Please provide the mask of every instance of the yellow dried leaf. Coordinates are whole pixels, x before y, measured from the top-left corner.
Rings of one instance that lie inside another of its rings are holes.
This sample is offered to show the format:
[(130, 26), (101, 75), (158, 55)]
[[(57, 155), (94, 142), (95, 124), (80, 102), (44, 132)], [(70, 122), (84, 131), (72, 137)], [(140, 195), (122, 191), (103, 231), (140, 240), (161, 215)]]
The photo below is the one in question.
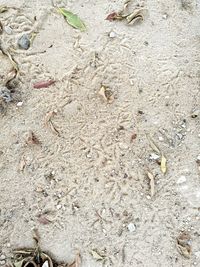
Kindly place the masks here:
[(165, 174), (167, 172), (167, 168), (166, 163), (167, 165), (167, 160), (163, 154), (161, 156), (161, 171)]

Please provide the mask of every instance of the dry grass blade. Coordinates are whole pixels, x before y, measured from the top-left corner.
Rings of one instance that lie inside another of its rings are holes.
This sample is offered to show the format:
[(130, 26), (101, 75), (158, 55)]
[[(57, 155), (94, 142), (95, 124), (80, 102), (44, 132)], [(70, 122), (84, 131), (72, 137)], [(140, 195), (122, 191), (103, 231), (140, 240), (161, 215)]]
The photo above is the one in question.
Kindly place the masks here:
[(161, 163), (160, 168), (161, 166), (161, 171), (165, 174), (167, 171), (167, 160), (163, 154), (161, 156)]
[(26, 165), (26, 162), (24, 156), (23, 156), (20, 161), (19, 166), (19, 171), (23, 171)]
[(147, 138), (151, 147), (153, 150), (155, 152), (159, 154), (161, 154), (160, 150), (156, 145), (152, 139), (148, 134), (147, 137)]
[(51, 118), (57, 113), (54, 111), (50, 111), (50, 113), (49, 111), (45, 117), (45, 123), (46, 127), (50, 128), (54, 134), (58, 135), (59, 137), (60, 135), (60, 134), (58, 130), (56, 128), (51, 120)]
[(190, 233), (184, 232), (182, 233), (178, 236), (178, 237), (176, 241), (177, 248), (180, 254), (184, 256), (186, 258), (190, 258), (191, 254), (191, 249), (190, 240), (191, 238), (189, 234)]
[(147, 175), (150, 180), (150, 185), (151, 193), (151, 197), (153, 197), (155, 193), (155, 179), (154, 175), (150, 172), (148, 170)]

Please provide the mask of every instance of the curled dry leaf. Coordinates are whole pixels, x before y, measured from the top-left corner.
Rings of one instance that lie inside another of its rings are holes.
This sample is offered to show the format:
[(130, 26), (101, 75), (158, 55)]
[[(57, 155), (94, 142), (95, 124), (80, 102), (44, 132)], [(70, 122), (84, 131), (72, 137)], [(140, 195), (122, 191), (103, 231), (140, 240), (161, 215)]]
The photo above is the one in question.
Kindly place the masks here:
[(121, 13), (113, 12), (109, 14), (106, 18), (106, 20), (111, 21), (109, 22), (116, 20), (121, 20), (124, 18), (119, 14)]
[(41, 81), (33, 84), (33, 88), (39, 89), (43, 88), (47, 88), (51, 85), (55, 83), (55, 81), (54, 80), (50, 80), (48, 81)]
[(135, 10), (135, 11), (131, 13), (127, 16), (126, 17), (127, 23), (132, 25), (133, 24), (137, 21), (140, 20), (144, 20), (143, 14), (142, 14), (141, 10)]
[(150, 180), (150, 185), (151, 193), (151, 197), (153, 197), (155, 192), (155, 179), (154, 175), (150, 172), (148, 170), (147, 175)]
[(100, 92), (98, 92), (100, 96), (102, 96), (103, 99), (108, 103), (112, 103), (114, 101), (114, 97), (112, 91), (108, 88), (107, 88), (104, 86), (102, 86), (99, 91)]
[(165, 174), (167, 171), (167, 160), (163, 154), (161, 156), (161, 163), (160, 168), (161, 166), (161, 171)]
[(42, 225), (47, 225), (51, 223), (51, 221), (43, 215), (39, 216), (38, 219), (39, 223), (44, 224)]
[(36, 145), (40, 144), (40, 142), (38, 138), (37, 138), (33, 132), (33, 131), (30, 130), (28, 134), (27, 143), (29, 145), (31, 145), (36, 144)]
[(190, 243), (191, 237), (189, 233), (185, 232), (184, 232), (182, 233), (178, 236), (178, 237), (176, 241), (177, 247), (178, 250), (180, 254), (187, 258), (190, 258), (191, 254), (191, 247)]
[(6, 6), (1, 5), (0, 8), (0, 13), (4, 13), (4, 12), (8, 11), (8, 7)]

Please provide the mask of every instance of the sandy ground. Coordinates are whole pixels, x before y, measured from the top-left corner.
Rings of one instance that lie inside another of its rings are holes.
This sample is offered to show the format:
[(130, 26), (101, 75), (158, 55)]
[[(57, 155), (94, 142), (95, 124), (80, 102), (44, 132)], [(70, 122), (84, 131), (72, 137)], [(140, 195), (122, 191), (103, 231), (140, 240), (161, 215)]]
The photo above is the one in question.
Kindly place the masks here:
[[(133, 1), (133, 9), (137, 4), (144, 9), (145, 17), (143, 22), (128, 27), (124, 22), (109, 22), (104, 19), (110, 12), (122, 9), (123, 1), (114, 0), (78, 1), (55, 1), (58, 6), (65, 7), (79, 15), (87, 24), (87, 31), (83, 33), (70, 27), (61, 15), (53, 8), (50, 0), (33, 1), (10, 0), (0, 0), (0, 4), (5, 4), (16, 8), (0, 15), (0, 20), (6, 29), (0, 37), (2, 45), (10, 50), (20, 69), (19, 84), (13, 94), (13, 101), (6, 105), (6, 111), (0, 115), (0, 255), (5, 255), (8, 263), (13, 248), (33, 246), (32, 231), (36, 227), (40, 232), (42, 249), (48, 251), (59, 260), (71, 261), (79, 250), (82, 256), (82, 267), (99, 267), (104, 265), (101, 261), (97, 262), (90, 253), (94, 249), (105, 256), (105, 266), (125, 267), (136, 266), (154, 267), (185, 266), (200, 266), (200, 171), (197, 158), (200, 154), (200, 123), (199, 116), (192, 118), (191, 113), (200, 111), (200, 22), (200, 0), (169, 0)], [(176, 237), (184, 230), (190, 232), (192, 252), (190, 259), (184, 258), (176, 249)], [(167, 159), (167, 172), (165, 176), (160, 169), (159, 160), (151, 147), (147, 135), (151, 137)], [(17, 41), (23, 33), (30, 33), (35, 31), (37, 34), (29, 50), (20, 50), (17, 46)], [(0, 54), (0, 81), (2, 86), (11, 68), (8, 58)], [(98, 93), (102, 84), (113, 92), (114, 99), (113, 103), (106, 103)], [(44, 89), (33, 89), (33, 83), (40, 80), (56, 79), (56, 84)], [(54, 112), (52, 122), (61, 135), (56, 135), (44, 122), (48, 112)], [(155, 195), (151, 197), (147, 171), (151, 171), (155, 177)], [(28, 133), (31, 129), (40, 141), (39, 145), (27, 144)], [(37, 220), (40, 215), (52, 221), (45, 225)], [(0, 264), (5, 265), (4, 259)]]

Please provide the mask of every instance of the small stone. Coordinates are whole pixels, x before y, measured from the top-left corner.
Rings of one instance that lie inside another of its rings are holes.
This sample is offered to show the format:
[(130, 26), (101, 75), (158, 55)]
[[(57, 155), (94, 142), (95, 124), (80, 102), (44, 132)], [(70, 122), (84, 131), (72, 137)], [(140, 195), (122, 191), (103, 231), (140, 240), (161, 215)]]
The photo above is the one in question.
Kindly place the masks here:
[(181, 175), (177, 181), (177, 184), (181, 184), (186, 182), (186, 177), (182, 175), (182, 177)]
[(165, 19), (169, 18), (168, 17), (168, 14), (164, 13), (166, 14), (163, 14), (162, 18)]
[(11, 33), (13, 32), (11, 27), (10, 26), (5, 26), (4, 29), (4, 31), (9, 35), (13, 34)]
[(6, 256), (2, 254), (0, 257), (0, 260), (5, 260), (6, 258)]
[(29, 38), (27, 34), (23, 34), (25, 35), (22, 35), (18, 41), (18, 45), (20, 49), (28, 50), (30, 46), (30, 42)]
[(23, 102), (18, 102), (17, 105), (17, 107), (21, 107), (23, 104)]
[(4, 266), (6, 263), (6, 261), (5, 260), (1, 260), (0, 263), (0, 265)]
[(11, 244), (9, 243), (7, 243), (7, 247), (10, 248), (11, 246)]
[(57, 210), (60, 210), (62, 207), (62, 205), (60, 204), (57, 205)]
[(134, 232), (135, 232), (136, 228), (134, 224), (133, 223), (129, 223), (127, 227), (130, 233), (131, 231), (131, 233)]
[(1, 87), (0, 90), (0, 99), (1, 99), (5, 100), (3, 101), (7, 103), (12, 101), (12, 96), (11, 98), (10, 90), (9, 90), (5, 87)]
[(197, 161), (200, 161), (200, 155), (197, 156)]
[(109, 33), (109, 37), (111, 38), (115, 38), (116, 37), (116, 33), (112, 31)]
[(155, 153), (151, 153), (149, 157), (151, 160), (157, 160), (161, 157)]
[(159, 141), (164, 141), (164, 138), (161, 136), (158, 137)]

